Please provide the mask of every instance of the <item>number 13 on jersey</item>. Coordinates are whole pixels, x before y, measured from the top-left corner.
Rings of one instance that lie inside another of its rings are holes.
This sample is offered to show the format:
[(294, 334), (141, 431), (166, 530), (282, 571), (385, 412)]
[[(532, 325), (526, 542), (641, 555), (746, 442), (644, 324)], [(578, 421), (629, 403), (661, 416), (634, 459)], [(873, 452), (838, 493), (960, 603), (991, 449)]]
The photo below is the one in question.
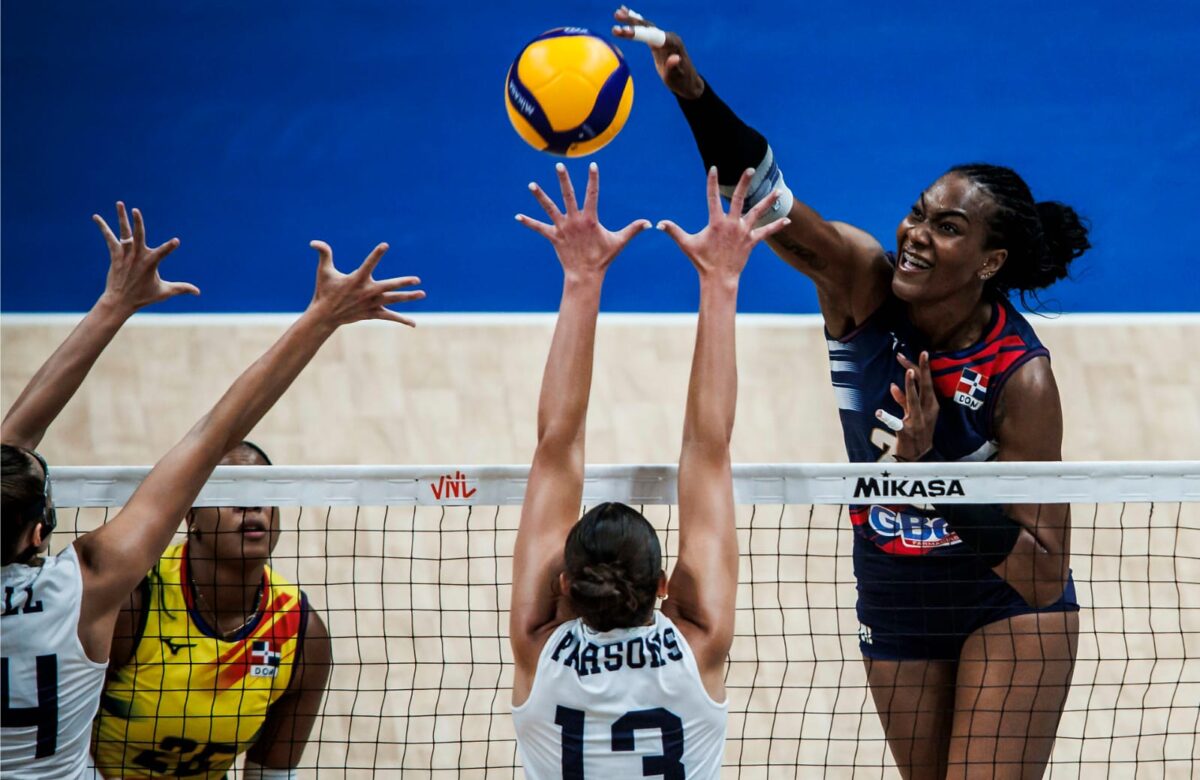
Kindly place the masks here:
[[(661, 734), (663, 754), (647, 756), (642, 759), (643, 776), (661, 776), (669, 780), (684, 780), (685, 772), (683, 763), (684, 739), (682, 720), (667, 709), (659, 708), (629, 711), (614, 722), (611, 728), (611, 749), (615, 752), (626, 752), (635, 750), (635, 730), (659, 730)], [(564, 780), (584, 780), (584, 730), (585, 712), (558, 705), (554, 722), (562, 728), (562, 768)]]

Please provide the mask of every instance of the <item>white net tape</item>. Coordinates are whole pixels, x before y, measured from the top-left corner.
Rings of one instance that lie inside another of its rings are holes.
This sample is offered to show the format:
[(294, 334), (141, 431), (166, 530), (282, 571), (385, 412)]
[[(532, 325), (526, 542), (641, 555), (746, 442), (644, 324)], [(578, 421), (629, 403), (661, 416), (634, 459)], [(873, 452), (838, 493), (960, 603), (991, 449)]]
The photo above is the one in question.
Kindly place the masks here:
[[(1200, 462), (1039, 464), (739, 465), (734, 468), (741, 565), (737, 626), (727, 681), (731, 704), (726, 759), (727, 777), (898, 777), (867, 687), (858, 644), (850, 523), (845, 504), (866, 502), (1072, 503), (1072, 566), (1081, 609), (1078, 657), (1049, 772), (1050, 777), (1194, 777), (1200, 763)], [(512, 665), (506, 636), (512, 554), (527, 466), (278, 466), (220, 468), (197, 503), (213, 506), (280, 506), (283, 531), (271, 565), (302, 586), (334, 636), (335, 665), (322, 713), (301, 764), (301, 777), (521, 777), (508, 710)], [(147, 472), (141, 468), (55, 468), (53, 490), (61, 514), (56, 548), (112, 516)], [(641, 508), (664, 538), (669, 563), (678, 545), (674, 466), (596, 466), (589, 469), (584, 504), (616, 499)]]

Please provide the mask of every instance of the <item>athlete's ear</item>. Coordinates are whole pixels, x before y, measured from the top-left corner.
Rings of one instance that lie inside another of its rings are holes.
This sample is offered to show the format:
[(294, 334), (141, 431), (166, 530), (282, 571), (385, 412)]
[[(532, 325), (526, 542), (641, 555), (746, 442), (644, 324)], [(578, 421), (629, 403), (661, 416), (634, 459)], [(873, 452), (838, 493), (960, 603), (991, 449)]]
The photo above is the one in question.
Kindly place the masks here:
[(560, 572), (557, 583), (558, 587), (558, 595), (565, 596), (569, 593), (569, 581), (565, 571)]
[(666, 598), (668, 593), (668, 579), (665, 571), (661, 571), (659, 576), (656, 596), (660, 599)]
[(196, 513), (194, 508), (190, 508), (185, 517), (188, 535), (192, 536), (199, 539), (201, 535), (200, 531), (195, 526), (195, 521)]
[(47, 529), (44, 522), (38, 521), (33, 524), (31, 539), (31, 545), (35, 550), (40, 550), (47, 540), (50, 533)]
[(987, 253), (983, 264), (978, 273), (980, 279), (985, 281), (996, 275), (1004, 264), (1007, 258), (1007, 249), (997, 249)]

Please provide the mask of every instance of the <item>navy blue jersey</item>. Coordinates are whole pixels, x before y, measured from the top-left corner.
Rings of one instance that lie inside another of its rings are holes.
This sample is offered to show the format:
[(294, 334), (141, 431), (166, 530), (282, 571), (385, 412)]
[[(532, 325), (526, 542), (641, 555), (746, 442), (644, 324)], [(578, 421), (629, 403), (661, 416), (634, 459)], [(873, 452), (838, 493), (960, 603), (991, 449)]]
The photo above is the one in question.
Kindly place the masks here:
[[(1048, 354), (1026, 320), (1005, 300), (994, 303), (991, 319), (978, 343), (954, 352), (937, 352), (929, 348), (928, 342), (909, 320), (903, 302), (890, 295), (883, 305), (857, 329), (836, 340), (827, 334), (832, 376), (848, 457), (853, 462), (876, 462), (890, 450), (896, 436), (874, 416), (878, 408), (902, 418), (904, 412), (889, 393), (892, 382), (904, 388), (904, 370), (895, 357), (899, 352), (916, 364), (921, 351), (929, 351), (931, 369), (940, 407), (934, 435), (934, 461), (984, 461), (993, 459), (998, 450), (993, 423), (994, 404), (1008, 378), (1026, 361)], [(875, 550), (894, 555), (919, 555), (969, 553), (942, 520), (929, 511), (907, 505), (884, 504), (850, 507), (851, 519), (859, 540), (871, 543), (864, 552)]]

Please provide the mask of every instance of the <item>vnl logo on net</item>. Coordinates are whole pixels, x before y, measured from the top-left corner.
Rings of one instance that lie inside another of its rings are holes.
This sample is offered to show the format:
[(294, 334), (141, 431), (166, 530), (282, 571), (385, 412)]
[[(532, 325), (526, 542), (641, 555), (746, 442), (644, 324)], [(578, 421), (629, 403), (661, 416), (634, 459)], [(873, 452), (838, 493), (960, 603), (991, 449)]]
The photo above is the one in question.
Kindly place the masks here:
[(458, 499), (462, 500), (469, 499), (477, 493), (477, 488), (469, 487), (469, 479), (467, 475), (456, 469), (452, 474), (441, 475), (437, 482), (430, 482), (430, 488), (435, 499), (439, 501), (451, 499)]

